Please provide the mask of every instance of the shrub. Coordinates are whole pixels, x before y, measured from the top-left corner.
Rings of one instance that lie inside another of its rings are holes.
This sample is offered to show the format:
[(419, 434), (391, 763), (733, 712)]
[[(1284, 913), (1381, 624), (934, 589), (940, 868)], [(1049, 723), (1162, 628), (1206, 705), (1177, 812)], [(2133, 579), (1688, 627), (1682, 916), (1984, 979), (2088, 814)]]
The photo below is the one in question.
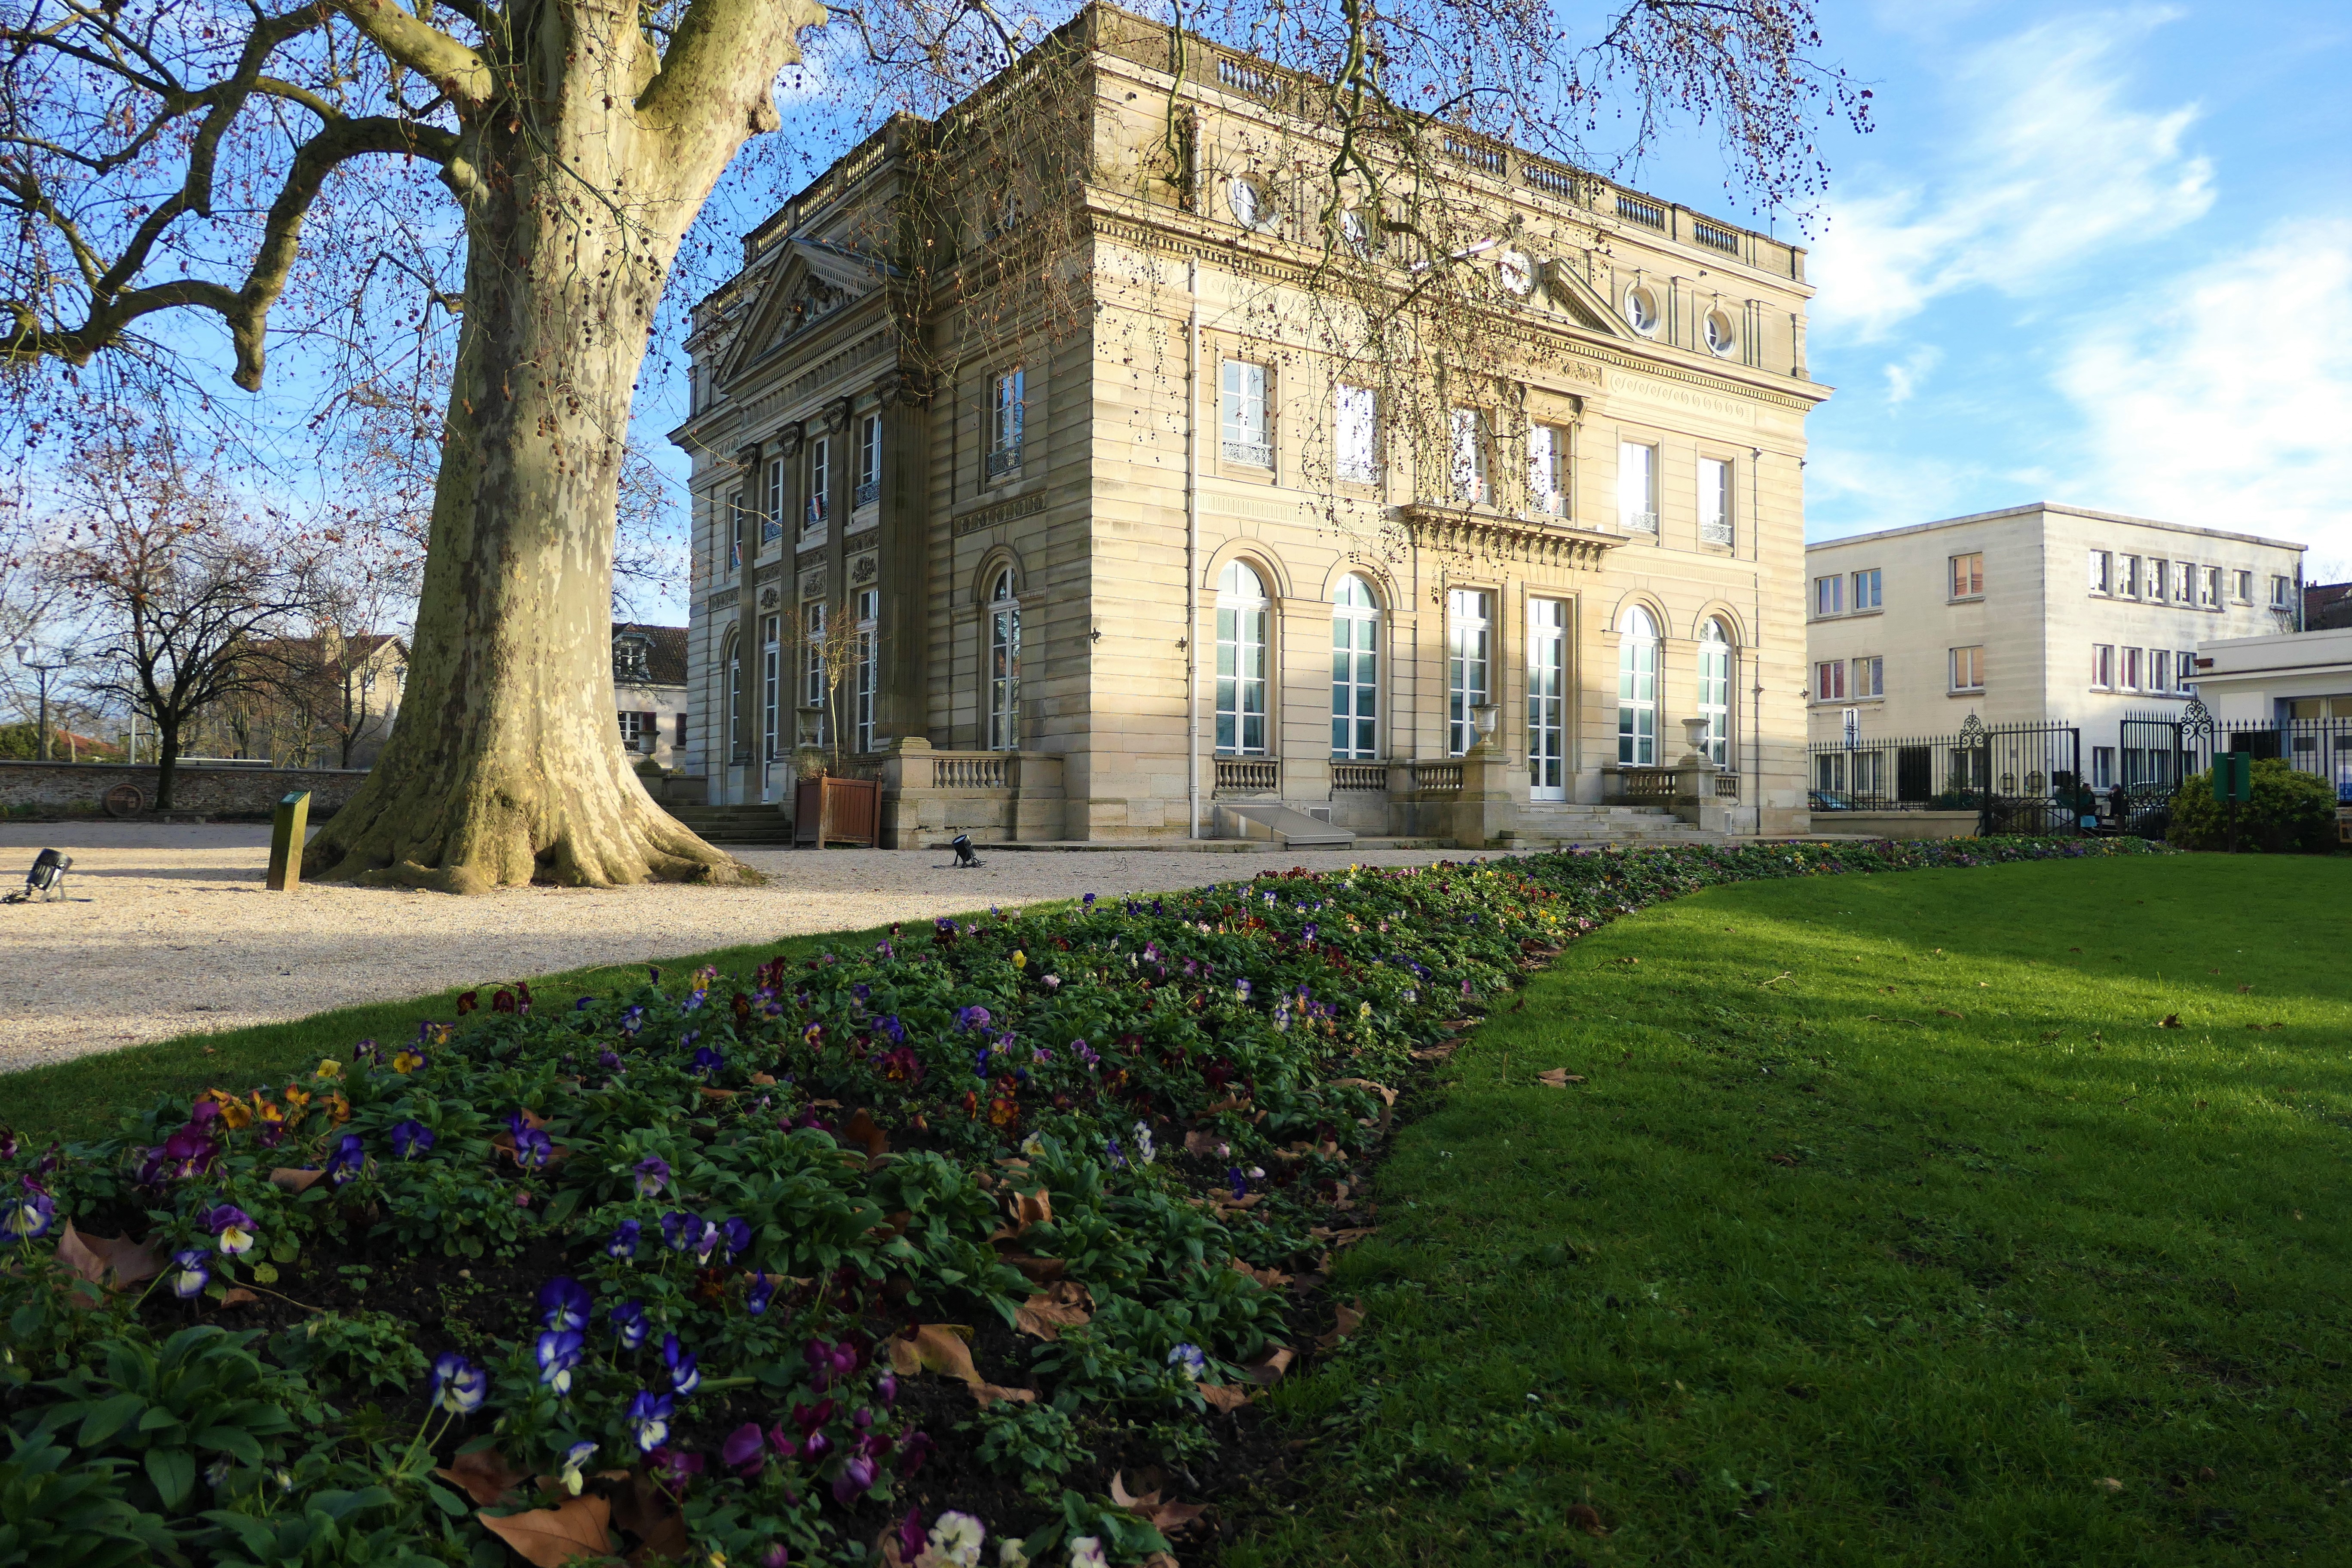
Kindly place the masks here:
[[(2336, 801), (2326, 781), (2275, 759), (2257, 758), (2252, 767), (2252, 800), (2236, 806), (2240, 847), (2272, 853), (2331, 853), (2336, 844)], [(2173, 798), (2167, 841), (2176, 847), (2194, 850), (2221, 850), (2228, 847), (2230, 806), (2214, 799), (2210, 770), (2191, 777)]]

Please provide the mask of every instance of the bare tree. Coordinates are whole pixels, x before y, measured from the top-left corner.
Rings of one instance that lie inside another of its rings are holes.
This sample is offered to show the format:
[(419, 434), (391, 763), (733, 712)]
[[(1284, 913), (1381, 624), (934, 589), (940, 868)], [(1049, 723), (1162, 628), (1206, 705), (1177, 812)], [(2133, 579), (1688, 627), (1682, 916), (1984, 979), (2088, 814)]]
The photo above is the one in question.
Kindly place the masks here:
[[(456, 314), (408, 698), (383, 762), (309, 849), (307, 874), (463, 891), (533, 879), (599, 885), (662, 878), (731, 880), (739, 868), (658, 809), (630, 770), (614, 729), (607, 627), (630, 403), (669, 273), (702, 205), (748, 140), (780, 126), (771, 86), (827, 13), (813, 0), (22, 0), (0, 28), (0, 205), (16, 221), (0, 265), (0, 359), (82, 367), (107, 354), (174, 363), (160, 321), (194, 311), (226, 331), (237, 386), (258, 389), (272, 336), (319, 349), (332, 374), (364, 381), (375, 310), (417, 327)], [(1407, 193), (1380, 220), (1452, 252), (1409, 197), (1432, 125), (1504, 122), (1573, 142), (1625, 85), (1638, 142), (1668, 107), (1718, 116), (1736, 160), (1777, 195), (1809, 164), (1805, 106), (1821, 83), (1809, 0), (1619, 0), (1580, 32), (1538, 0), (1293, 6), (1233, 0), (1169, 19), (1223, 36), (1333, 85), (1322, 100), (1362, 157), (1337, 159), (1323, 177)], [(827, 65), (870, 71), (875, 108), (933, 108), (1028, 55), (1069, 7), (969, 0), (872, 0)], [(1171, 105), (1170, 179), (1181, 176), (1181, 129)], [(444, 276), (443, 258), (462, 253), (463, 279)]]
[(157, 809), (169, 809), (184, 736), (204, 713), (258, 692), (268, 673), (252, 647), (295, 623), (309, 603), (310, 571), (274, 537), (256, 528), (215, 474), (191, 471), (170, 437), (128, 434), (76, 462), (65, 538), (46, 560), (48, 575), (86, 615), (100, 640), (82, 680), (83, 689), (100, 703), (129, 709), (153, 722), (157, 740)]

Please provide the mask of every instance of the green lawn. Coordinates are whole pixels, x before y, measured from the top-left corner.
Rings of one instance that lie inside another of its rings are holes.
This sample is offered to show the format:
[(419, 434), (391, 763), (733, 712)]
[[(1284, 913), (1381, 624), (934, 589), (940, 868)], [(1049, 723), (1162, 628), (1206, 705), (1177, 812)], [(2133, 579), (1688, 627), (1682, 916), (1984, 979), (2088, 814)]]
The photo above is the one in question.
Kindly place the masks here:
[[(1281, 1387), (1273, 1403), (1313, 1444), (1305, 1492), (1258, 1515), (1227, 1565), (1605, 1563), (2352, 1563), (2352, 862), (2195, 856), (1740, 884), (1662, 906), (1582, 941), (1452, 1061), (1448, 1091), (1402, 1131), (1379, 1181), (1381, 1234), (1342, 1256), (1334, 1283), (1371, 1314), (1349, 1349)], [(1589, 1082), (1547, 1089), (1535, 1075), (1562, 1066)], [(1594, 1510), (1605, 1537), (1578, 1529), (1577, 1505)]]
[[(419, 1019), (453, 1019), (461, 988), (428, 996), (356, 1005), (277, 1024), (185, 1036), (0, 1076), (0, 1120), (28, 1141), (92, 1138), (111, 1132), (123, 1111), (142, 1109), (159, 1091), (190, 1092), (214, 1084), (240, 1090), (313, 1068), (323, 1057), (347, 1058), (355, 1041), (372, 1037), (387, 1042), (413, 1037)], [(781, 953), (800, 958), (881, 941), (887, 928), (804, 935), (655, 961), (671, 973), (708, 964), (737, 976)], [(528, 979), (540, 1005), (569, 1006), (583, 993), (613, 991), (643, 977), (644, 964), (614, 964)], [(479, 985), (486, 1005), (494, 987), (513, 978), (486, 972)]]

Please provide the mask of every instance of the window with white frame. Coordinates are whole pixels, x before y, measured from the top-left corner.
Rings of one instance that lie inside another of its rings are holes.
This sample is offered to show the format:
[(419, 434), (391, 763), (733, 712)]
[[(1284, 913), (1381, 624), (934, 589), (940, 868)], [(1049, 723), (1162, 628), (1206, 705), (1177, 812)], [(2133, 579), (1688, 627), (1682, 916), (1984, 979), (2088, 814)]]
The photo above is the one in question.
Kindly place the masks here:
[(622, 711), (618, 715), (620, 735), (625, 750), (634, 752), (652, 753), (657, 746), (659, 736), (658, 715), (653, 712)]
[(1380, 610), (1370, 586), (1359, 574), (1344, 574), (1335, 588), (1332, 605), (1332, 679), (1331, 754), (1335, 759), (1361, 761), (1377, 759)]
[(1492, 626), (1492, 594), (1483, 590), (1456, 589), (1449, 591), (1447, 625), (1448, 679), (1448, 747), (1450, 755), (1464, 755), (1478, 741), (1475, 709), (1491, 702)]
[(743, 657), (742, 639), (739, 635), (729, 639), (727, 663), (727, 703), (723, 731), (730, 764), (746, 761), (742, 731), (743, 709)]
[(824, 602), (817, 600), (803, 605), (802, 612), (803, 652), (803, 684), (802, 707), (822, 710), (825, 700), (824, 638), (826, 613)]
[(783, 743), (786, 677), (783, 668), (781, 631), (782, 617), (778, 614), (763, 617), (761, 624), (761, 762), (773, 762), (781, 753)]
[(2137, 598), (2140, 594), (2141, 559), (2134, 555), (2121, 555), (2116, 558), (2116, 593), (2119, 597)]
[(852, 509), (863, 509), (877, 502), (878, 499), (882, 431), (882, 416), (877, 412), (865, 415), (859, 424), (857, 452), (857, 476)]
[(747, 510), (743, 492), (736, 491), (730, 494), (728, 508), (730, 532), (727, 558), (727, 570), (730, 574), (739, 572), (742, 566), (746, 542)]
[(2096, 689), (2111, 689), (2114, 684), (2116, 650), (2114, 645), (2094, 645), (2092, 651), (2091, 685)]
[(1378, 482), (1377, 405), (1372, 389), (1342, 384), (1335, 387), (1334, 403), (1335, 466), (1338, 479), (1348, 483), (1370, 484)]
[(878, 688), (878, 589), (861, 590), (856, 596), (856, 638), (855, 677), (851, 708), (852, 748), (860, 755), (875, 751), (876, 710)]
[(808, 468), (809, 479), (803, 522), (803, 537), (823, 532), (829, 517), (834, 478), (833, 441), (830, 437), (820, 436), (808, 443)]
[(2249, 570), (2237, 570), (2234, 574), (2234, 597), (2237, 603), (2251, 604), (2253, 598), (2254, 585), (2254, 574)]
[(2093, 550), (2088, 552), (2089, 590), (2095, 594), (2105, 595), (2111, 592), (2112, 556), (2110, 552), (2103, 550)]
[(1620, 765), (1649, 767), (1657, 765), (1658, 681), (1659, 647), (1656, 623), (1643, 607), (1629, 606), (1621, 621), (1619, 669), (1618, 742)]
[(2150, 648), (2147, 650), (2146, 666), (2147, 676), (2147, 689), (2152, 692), (2164, 692), (2171, 689), (2172, 658), (2168, 650)]
[(1984, 590), (1984, 563), (1982, 552), (1954, 555), (1949, 558), (1950, 574), (1950, 598), (1958, 599), (1982, 596)]
[(1730, 461), (1702, 457), (1697, 463), (1697, 493), (1700, 542), (1727, 546), (1734, 542), (1733, 518), (1733, 468)]
[(786, 458), (777, 456), (769, 459), (766, 477), (766, 503), (761, 530), (761, 544), (772, 542), (782, 537), (788, 485), (788, 465)]
[(1816, 661), (1814, 700), (1825, 702), (1843, 701), (1846, 694), (1846, 666), (1843, 660)]
[(2223, 569), (2218, 566), (2207, 566), (2203, 571), (2200, 585), (2200, 608), (2218, 609), (2221, 604), (2223, 586)]
[(1024, 415), (1024, 368), (1015, 365), (991, 377), (989, 447), (986, 457), (987, 478), (993, 479), (1019, 470), (1023, 461)]
[(1985, 686), (1984, 647), (1978, 645), (1952, 648), (1949, 653), (1950, 689), (1955, 691), (1981, 691)]
[(2117, 676), (2120, 689), (2128, 691), (2137, 691), (2142, 689), (2142, 649), (2137, 647), (2126, 646), (2119, 648)]
[(2170, 564), (2165, 558), (2149, 558), (2147, 563), (2144, 595), (2147, 601), (2160, 603), (2167, 601), (2169, 593), (2168, 584), (2171, 574)]
[(2284, 575), (2273, 574), (2271, 579), (2271, 591), (2270, 605), (2274, 610), (2290, 607), (2292, 579)]
[(1884, 698), (1884, 656), (1864, 656), (1853, 659), (1853, 696), (1857, 699)]
[(1735, 655), (1728, 631), (1719, 618), (1710, 618), (1702, 627), (1697, 663), (1697, 715), (1707, 721), (1701, 741), (1702, 754), (1717, 767), (1728, 767), (1731, 755), (1731, 725)]
[(2175, 689), (2182, 691), (2192, 690), (2195, 683), (2195, 656), (2193, 650), (2178, 650), (2175, 656)]
[(2092, 749), (2092, 787), (2101, 789), (2113, 788), (2115, 782), (2116, 750), (2110, 747), (2097, 746)]
[(987, 750), (1018, 751), (1020, 747), (1021, 611), (1014, 575), (1010, 567), (999, 570), (992, 581), (988, 605)]
[(1222, 458), (1227, 463), (1271, 468), (1274, 461), (1267, 402), (1268, 369), (1265, 364), (1228, 359), (1223, 363), (1221, 408)]
[(1618, 483), (1621, 530), (1654, 535), (1658, 532), (1657, 495), (1657, 447), (1643, 442), (1621, 441)]
[(1816, 616), (1834, 616), (1843, 613), (1844, 577), (1841, 574), (1831, 574), (1816, 578), (1814, 582), (1814, 602), (1813, 610)]
[(1528, 502), (1530, 510), (1539, 515), (1566, 516), (1569, 510), (1566, 485), (1567, 432), (1564, 427), (1539, 424), (1531, 426), (1528, 435)]
[(1568, 603), (1558, 599), (1531, 598), (1528, 601), (1528, 628), (1526, 655), (1528, 677), (1528, 750), (1531, 799), (1538, 801), (1565, 801), (1565, 700), (1568, 679)]
[(1857, 612), (1880, 609), (1882, 605), (1882, 569), (1867, 569), (1851, 574), (1852, 606)]
[(2193, 604), (2199, 571), (2190, 562), (2176, 563), (2173, 587), (2173, 602), (2183, 605)]
[(1449, 409), (1448, 463), (1448, 494), (1454, 502), (1467, 505), (1486, 502), (1489, 500), (1486, 417), (1482, 410), (1466, 406)]
[(1215, 744), (1218, 753), (1231, 755), (1264, 755), (1267, 750), (1267, 638), (1270, 605), (1260, 576), (1250, 565), (1238, 560), (1229, 563), (1221, 575), (1216, 604), (1217, 619)]

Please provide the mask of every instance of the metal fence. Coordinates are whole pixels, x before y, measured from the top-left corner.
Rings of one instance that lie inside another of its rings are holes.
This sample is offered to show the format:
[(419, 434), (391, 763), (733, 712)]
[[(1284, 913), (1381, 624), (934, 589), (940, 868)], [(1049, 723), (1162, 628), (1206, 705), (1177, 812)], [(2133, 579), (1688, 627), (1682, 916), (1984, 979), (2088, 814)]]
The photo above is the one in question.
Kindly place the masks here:
[(2327, 782), (2340, 805), (2352, 806), (2352, 717), (2279, 721), (2266, 725), (2218, 721), (2199, 701), (2175, 713), (2131, 715), (2123, 720), (2115, 813), (2126, 825), (2143, 831), (2160, 830), (2160, 820), (2176, 792), (2191, 779), (2210, 770), (2215, 752), (2236, 751), (2281, 761)]
[(2080, 728), (2057, 722), (1986, 727), (1972, 715), (1960, 731), (1948, 735), (1898, 738), (1849, 738), (1809, 745), (1809, 780), (1815, 826), (1830, 827), (1839, 811), (1971, 810), (1980, 814), (1980, 831), (1991, 833), (2071, 834), (2083, 831), (2083, 817), (2097, 815), (2096, 798), (2082, 778)]

